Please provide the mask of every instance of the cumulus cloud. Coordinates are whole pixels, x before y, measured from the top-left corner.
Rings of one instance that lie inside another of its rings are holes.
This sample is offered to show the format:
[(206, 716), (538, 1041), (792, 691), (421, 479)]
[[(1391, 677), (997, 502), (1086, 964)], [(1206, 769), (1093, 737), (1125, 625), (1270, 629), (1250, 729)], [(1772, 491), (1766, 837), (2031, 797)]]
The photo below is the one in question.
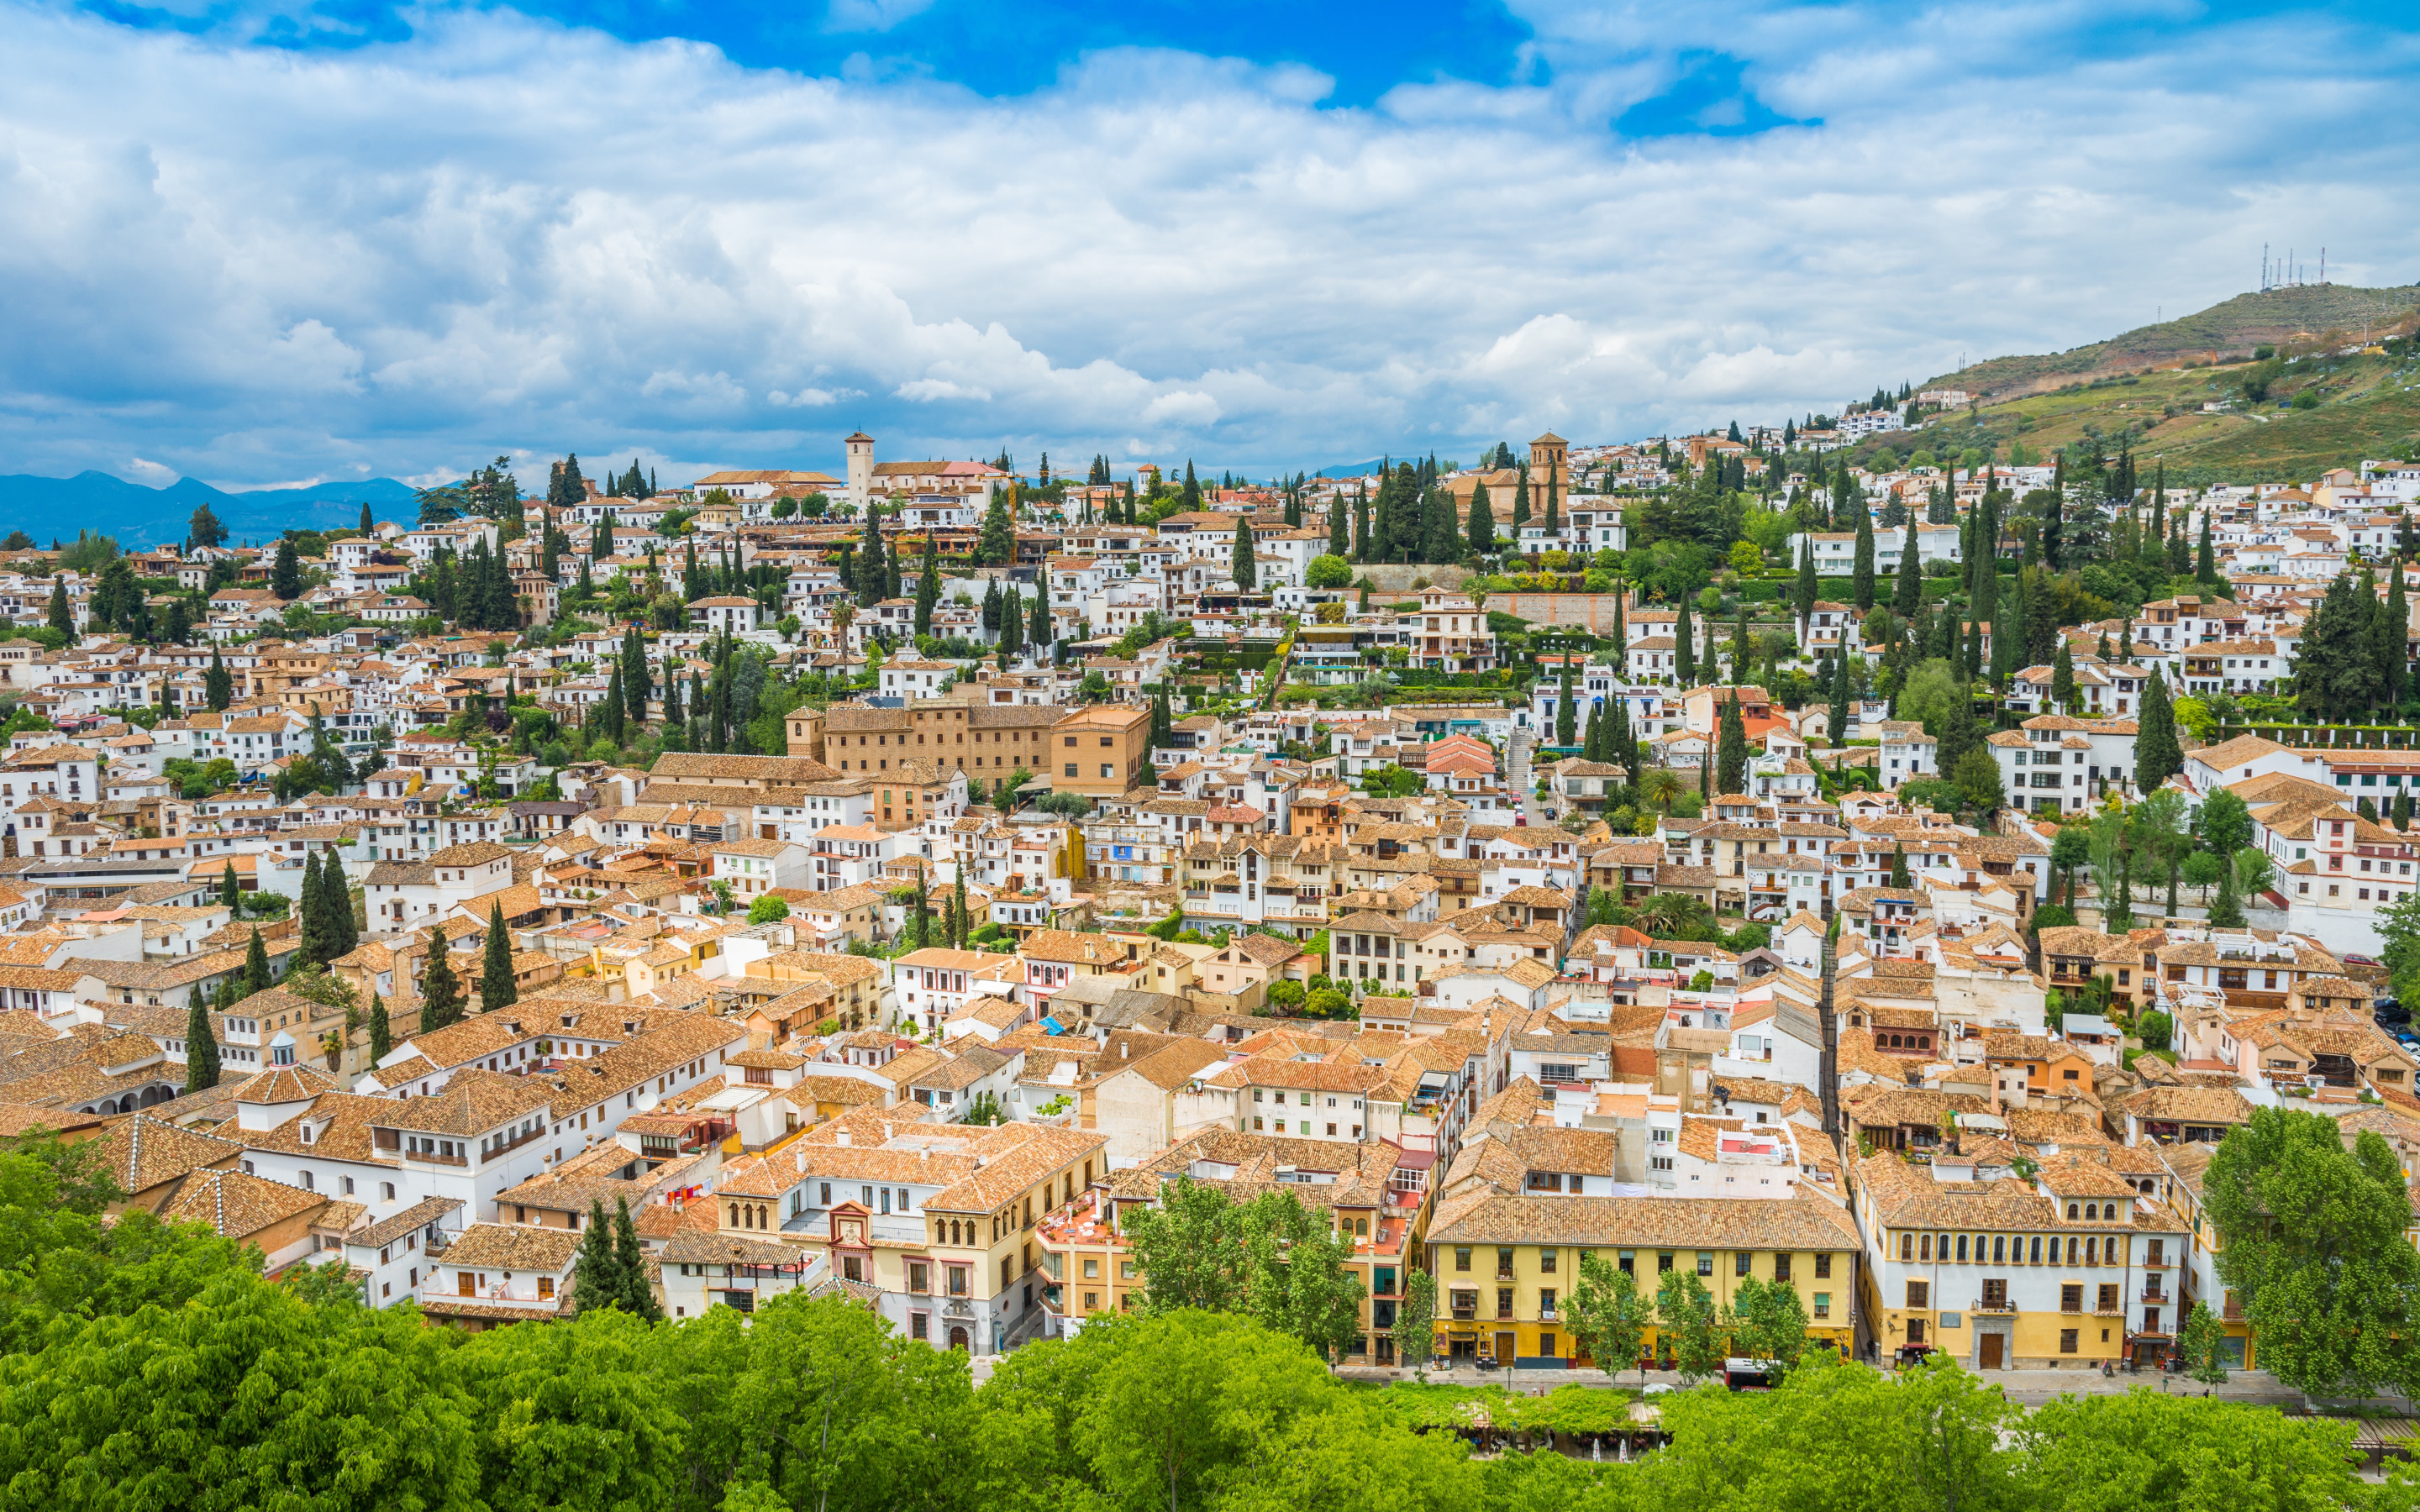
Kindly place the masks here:
[[(310, 475), (434, 477), (494, 455), (644, 455), (670, 480), (720, 465), (835, 465), (847, 429), (876, 433), (886, 455), (1092, 454), (1263, 471), (1559, 432), (1584, 440), (1799, 411), (1997, 352), (2062, 347), (2228, 296), (2249, 283), (2261, 240), (2331, 243), (2341, 278), (2402, 282), (2414, 131), (2392, 103), (2412, 62), (2408, 40), (2311, 17), (2174, 25), (2158, 6), (1519, 4), (1536, 41), (1508, 84), (1406, 83), (1366, 110), (1332, 107), (1318, 71), (1141, 48), (1086, 54), (1037, 93), (995, 100), (894, 67), (823, 78), (737, 67), (709, 47), (629, 42), (489, 9), (432, 10), (416, 32), (344, 50), (291, 53), (0, 0), (12, 87), (0, 101), (0, 426), (20, 467), (267, 480)], [(833, 24), (869, 31), (906, 19), (918, 0), (843, 0)], [(2263, 108), (2245, 108), (2238, 64), (2261, 58)]]

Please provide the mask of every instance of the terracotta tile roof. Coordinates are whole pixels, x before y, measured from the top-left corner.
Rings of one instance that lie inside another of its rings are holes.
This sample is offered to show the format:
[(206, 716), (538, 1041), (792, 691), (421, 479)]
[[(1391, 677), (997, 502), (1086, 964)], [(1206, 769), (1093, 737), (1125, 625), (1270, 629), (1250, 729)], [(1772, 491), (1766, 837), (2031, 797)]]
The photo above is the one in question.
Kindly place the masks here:
[(1672, 1197), (1598, 1198), (1561, 1196), (1527, 1197), (1488, 1194), (1443, 1203), (1426, 1238), (1431, 1244), (1558, 1243), (1601, 1248), (1613, 1246), (1817, 1251), (1854, 1250), (1860, 1243), (1854, 1219), (1832, 1200), (1810, 1194), (1784, 1199), (1745, 1200)]
[(203, 1223), (224, 1237), (240, 1239), (254, 1235), (281, 1221), (325, 1208), (328, 1198), (298, 1187), (233, 1170), (209, 1169), (194, 1172), (159, 1212), (164, 1220)]
[(531, 1272), (558, 1274), (572, 1267), (582, 1238), (581, 1231), (535, 1226), (481, 1223), (469, 1226), (451, 1243), (442, 1257), (443, 1265), (464, 1269)]
[(114, 1124), (97, 1142), (119, 1189), (134, 1196), (208, 1166), (232, 1164), (245, 1152), (243, 1143), (176, 1125), (139, 1112)]

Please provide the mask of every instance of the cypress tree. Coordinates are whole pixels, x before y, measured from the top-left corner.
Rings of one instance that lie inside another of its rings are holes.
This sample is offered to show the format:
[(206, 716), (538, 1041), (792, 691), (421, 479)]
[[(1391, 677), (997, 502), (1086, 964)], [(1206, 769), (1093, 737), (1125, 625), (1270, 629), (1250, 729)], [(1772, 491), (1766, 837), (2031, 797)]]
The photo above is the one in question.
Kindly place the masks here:
[(2062, 712), (2072, 714), (2077, 693), (2071, 645), (2063, 636), (2059, 638), (2054, 661), (2051, 692), (2052, 701)]
[(1907, 864), (1902, 844), (1895, 840), (1887, 886), (1893, 888), (1907, 889), (1913, 886)]
[[(1048, 578), (1047, 571), (1037, 575), (1036, 593), (1033, 600), (1027, 638), (1028, 642), (1039, 652), (1049, 649), (1056, 640), (1049, 601)], [(1244, 538), (1249, 539), (1249, 532)]]
[(449, 964), (446, 944), (442, 928), (432, 928), (427, 945), (428, 963), (424, 979), (420, 1026), (421, 1032), (426, 1033), (462, 1021), (464, 1011), (460, 980)]
[(1350, 545), (1345, 497), (1341, 489), (1332, 495), (1328, 521), (1327, 553), (1342, 558), (1348, 556)]
[(2024, 571), (2020, 568), (2015, 589), (2008, 597), (1998, 600), (1991, 626), (1990, 672), (1994, 687), (2005, 689), (2009, 676), (2023, 664), (2018, 659), (2022, 637), (2021, 626), (2024, 599)]
[(220, 905), (227, 908), (240, 918), (240, 894), (235, 872), (230, 861), (224, 866), (218, 901)]
[(954, 884), (952, 948), (962, 950), (968, 949), (971, 930), (963, 869), (956, 869)]
[(926, 538), (923, 567), (919, 577), (914, 625), (916, 634), (921, 637), (931, 635), (932, 611), (937, 607), (940, 590), (938, 563), (938, 551), (929, 533)]
[(1545, 486), (1544, 528), (1550, 550), (1554, 548), (1553, 543), (1559, 538), (1560, 530), (1559, 515), (1559, 486), (1554, 465), (1550, 459), (1548, 478)]
[(1718, 741), (1718, 791), (1726, 795), (1743, 793), (1747, 748), (1743, 718), (1735, 691), (1725, 700), (1720, 717)]
[(2383, 678), (2382, 702), (2390, 711), (2401, 706), (2409, 687), (2409, 615), (2402, 562), (2391, 559), (2388, 567), (2390, 580), (2384, 607), (2375, 623), (2377, 656)]
[(274, 982), (265, 946), (258, 929), (256, 925), (251, 929), (242, 976), (245, 997), (268, 990)]
[(1747, 609), (1744, 598), (1739, 609), (1731, 640), (1732, 684), (1744, 686), (1748, 683), (1750, 647), (1747, 625)]
[(1193, 461), (1189, 457), (1187, 462), (1181, 495), (1181, 506), (1184, 511), (1196, 512), (1201, 509), (1202, 495), (1196, 474)]
[(653, 694), (652, 669), (639, 627), (633, 624), (626, 631), (620, 667), (625, 706), (630, 722), (643, 725), (647, 717), (650, 700)]
[(1677, 686), (1685, 688), (1696, 685), (1696, 656), (1694, 645), (1694, 632), (1687, 595), (1683, 594), (1679, 598), (1675, 629), (1676, 641), (1674, 665)]
[(271, 590), (277, 598), (289, 602), (301, 596), (302, 587), (298, 555), (293, 541), (289, 538), (281, 540), (274, 557), (271, 579)]
[(1531, 517), (1528, 465), (1525, 461), (1519, 464), (1515, 486), (1511, 522), (1513, 549), (1520, 549), (1520, 535)]
[(628, 1210), (628, 1199), (618, 1196), (613, 1232), (613, 1247), (621, 1287), (619, 1304), (623, 1310), (649, 1324), (662, 1322), (663, 1313), (647, 1281), (645, 1262)]
[(366, 535), (375, 534), (376, 529), (371, 505), (365, 501), (362, 506), (357, 529), (361, 533)]
[(2056, 572), (2062, 563), (2063, 514), (2067, 486), (2066, 456), (2062, 451), (2055, 460), (2055, 475), (2050, 499), (2045, 508), (2040, 534), (2042, 563), (2050, 571)]
[(187, 1095), (218, 1086), (221, 1078), (221, 1064), (209, 1009), (197, 982), (190, 989), (186, 1032), (186, 1075), (183, 1089)]
[(1802, 532), (1802, 547), (1792, 599), (1801, 635), (1805, 635), (1810, 621), (1812, 608), (1817, 600), (1818, 585), (1812, 548), (1812, 532)]
[(1854, 478), (1847, 458), (1841, 457), (1838, 461), (1832, 479), (1832, 531), (1846, 532), (1855, 528), (1857, 520), (1869, 517), (1861, 487)]
[(2147, 678), (2139, 713), (2134, 781), (2138, 794), (2148, 795), (2182, 769), (2182, 757), (2175, 731), (2172, 706), (2164, 675), (2155, 671)]
[(579, 1243), (569, 1301), (572, 1312), (579, 1314), (627, 1306), (630, 1287), (618, 1255), (612, 1223), (601, 1205), (601, 1199), (592, 1198), (585, 1227)]
[(1556, 717), (1556, 744), (1559, 747), (1571, 747), (1575, 738), (1575, 715), (1569, 656), (1567, 653), (1561, 665), (1559, 695)]
[(232, 703), (233, 688), (231, 672), (225, 665), (218, 647), (213, 643), (210, 662), (205, 672), (205, 702), (212, 712), (223, 712)]
[(1492, 555), (1497, 548), (1491, 506), (1485, 484), (1482, 477), (1474, 486), (1471, 500), (1467, 533), (1468, 549), (1475, 558)]
[(1616, 599), (1615, 619), (1610, 639), (1609, 653), (1611, 657), (1615, 680), (1619, 682), (1624, 680), (1627, 652), (1624, 616), (1626, 595), (1617, 582), (1615, 595)]
[[(870, 607), (879, 602), (888, 584), (888, 572), (884, 560), (884, 549), (879, 524), (882, 511), (879, 504), (868, 502), (863, 537), (859, 552), (857, 594), (861, 607)], [(1009, 556), (1014, 559), (1014, 544), (1012, 539)]]
[(1581, 759), (1593, 763), (1602, 761), (1604, 724), (1602, 706), (1591, 705), (1581, 740)]
[(2216, 591), (2221, 581), (2214, 563), (2211, 512), (2205, 509), (2202, 513), (2200, 529), (2195, 561), (2195, 575), (2197, 581), (2207, 588)]
[(1972, 689), (1962, 683), (1958, 687), (1943, 729), (1938, 733), (1936, 750), (1939, 769), (1946, 776), (1954, 773), (1960, 762), (1970, 752), (1980, 748), (1985, 738), (1975, 714)]
[(370, 998), (367, 1011), (370, 1063), (374, 1067), (392, 1052), (392, 1030), (389, 1015), (380, 996), (374, 992)]
[(1902, 619), (1913, 619), (1922, 607), (1921, 572), (1917, 521), (1911, 512), (1907, 524), (1900, 560), (1895, 576), (1893, 607)]
[(977, 543), (975, 560), (978, 564), (1003, 566), (1013, 564), (1016, 555), (1014, 523), (1008, 510), (1007, 490), (1003, 489), (992, 493)]
[(2216, 893), (2209, 909), (2208, 923), (2216, 928), (2240, 929), (2246, 924), (2234, 869), (2229, 858), (2224, 858), (2231, 863), (2223, 867)]
[(358, 947), (360, 932), (354, 921), (350, 895), (341, 864), (333, 854), (325, 857), (320, 873), (321, 892), (320, 923), (330, 943), (331, 961), (340, 959)]
[(1843, 745), (1853, 690), (1849, 663), (1854, 630), (1844, 631), (1839, 655), (1836, 657), (1827, 712), (1827, 740), (1833, 748)]
[(617, 745), (622, 742), (625, 730), (625, 698), (621, 666), (618, 659), (613, 664), (606, 695), (595, 708), (595, 729)]
[(1875, 599), (1874, 570), (1874, 548), (1870, 514), (1860, 501), (1855, 508), (1855, 544), (1853, 569), (1853, 583), (1855, 607), (1861, 615), (1872, 609)]
[(1240, 589), (1249, 591), (1257, 587), (1257, 566), (1249, 518), (1238, 515), (1234, 521), (1234, 533), (1231, 561), (1231, 577)]
[(55, 575), (48, 605), (47, 625), (49, 628), (72, 637), (75, 629), (72, 614), (62, 576)]
[(509, 1006), (519, 999), (513, 973), (510, 933), (504, 924), (500, 900), (491, 905), (491, 917), (483, 957), (480, 996), (482, 1011), (491, 1011)]
[(1371, 555), (1371, 524), (1368, 493), (1365, 486), (1357, 486), (1355, 501), (1353, 555), (1355, 561), (1367, 563)]
[(306, 849), (305, 870), (297, 901), (300, 945), (299, 960), (303, 963), (324, 964), (331, 957), (325, 954), (326, 944), (319, 918), (321, 906), (319, 872), (318, 854)]
[(992, 579), (987, 580), (986, 592), (981, 609), (981, 625), (986, 633), (997, 634), (1001, 627), (1002, 602), (999, 580)]

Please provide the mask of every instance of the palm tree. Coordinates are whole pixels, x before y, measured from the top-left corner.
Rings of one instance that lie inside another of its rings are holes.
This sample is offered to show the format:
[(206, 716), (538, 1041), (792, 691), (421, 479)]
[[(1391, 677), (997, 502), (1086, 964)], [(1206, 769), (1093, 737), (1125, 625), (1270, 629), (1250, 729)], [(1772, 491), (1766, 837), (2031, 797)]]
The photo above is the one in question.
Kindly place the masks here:
[(1674, 938), (1707, 920), (1709, 911), (1702, 901), (1689, 894), (1674, 892), (1662, 892), (1653, 895), (1640, 907), (1637, 916), (1637, 926), (1656, 938)]
[(1638, 793), (1641, 802), (1655, 807), (1668, 815), (1686, 789), (1676, 774), (1668, 769), (1658, 768), (1642, 774)]

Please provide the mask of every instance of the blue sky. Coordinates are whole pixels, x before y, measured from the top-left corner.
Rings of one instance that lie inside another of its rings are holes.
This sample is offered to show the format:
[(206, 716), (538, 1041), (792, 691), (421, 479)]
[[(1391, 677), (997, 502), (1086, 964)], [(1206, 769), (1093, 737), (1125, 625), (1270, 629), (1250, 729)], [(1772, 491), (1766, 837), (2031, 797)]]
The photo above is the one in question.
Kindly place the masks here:
[(1458, 455), (1549, 427), (1582, 440), (1798, 412), (1997, 352), (2063, 347), (2228, 297), (2252, 284), (2262, 240), (2328, 255), (2339, 281), (2412, 284), (2414, 41), (2406, 7), (2165, 3), (1622, 4), (1414, 0), (1389, 5), (969, 5), (956, 0), (813, 0), (787, 7), (608, 0), (521, 7), (246, 0), (0, 4), (8, 170), (0, 173), (0, 433), (16, 471), (254, 485), (384, 474), (431, 479), (496, 455), (641, 458), (669, 480), (721, 466), (835, 466), (849, 429), (872, 430), (884, 453), (1182, 462), (1260, 474), (1394, 451)]

